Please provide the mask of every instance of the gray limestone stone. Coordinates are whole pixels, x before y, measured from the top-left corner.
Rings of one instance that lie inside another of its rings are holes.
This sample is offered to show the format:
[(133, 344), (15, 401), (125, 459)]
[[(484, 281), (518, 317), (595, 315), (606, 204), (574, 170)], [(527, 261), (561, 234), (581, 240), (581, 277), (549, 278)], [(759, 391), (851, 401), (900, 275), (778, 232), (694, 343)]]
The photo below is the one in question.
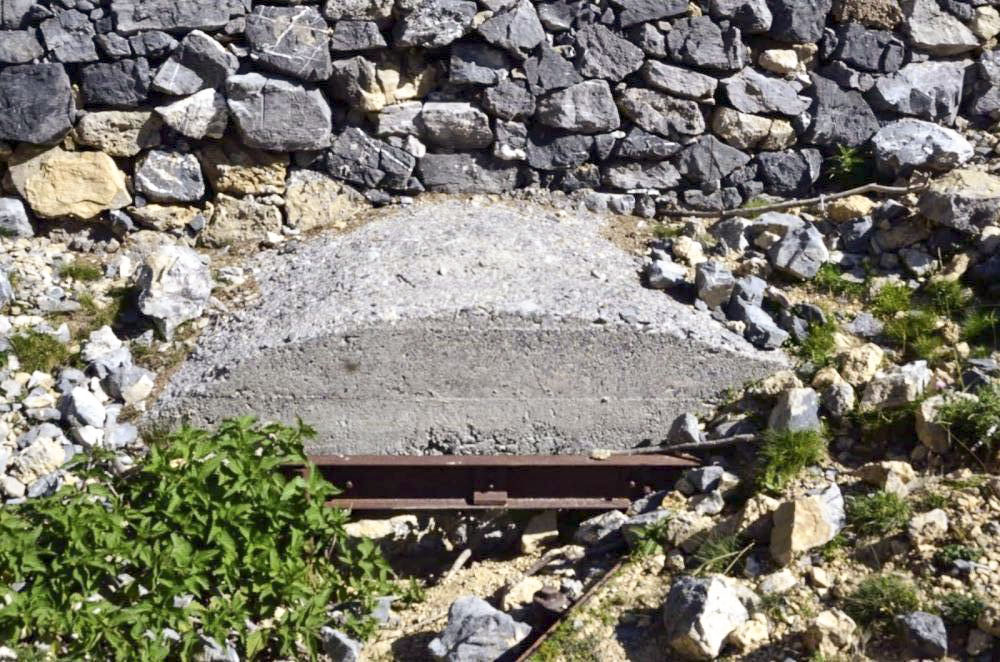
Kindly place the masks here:
[(590, 136), (575, 134), (557, 135), (547, 132), (545, 133), (533, 133), (529, 135), (526, 153), (528, 162), (531, 167), (541, 170), (564, 170), (574, 168), (586, 162), (590, 157), (594, 139)]
[(537, 95), (571, 86), (584, 80), (571, 63), (564, 58), (558, 51), (543, 44), (538, 50), (538, 54), (524, 61), (524, 68), (526, 80), (531, 93)]
[(809, 99), (799, 96), (797, 87), (787, 80), (764, 74), (753, 68), (746, 68), (737, 74), (721, 81), (721, 85), (732, 106), (739, 111), (750, 114), (767, 114), (778, 113), (788, 116), (796, 116), (809, 109)]
[(518, 167), (482, 154), (466, 154), (427, 154), (418, 161), (417, 170), (421, 180), (428, 191), (447, 193), (498, 193), (513, 190), (517, 183)]
[(870, 100), (876, 108), (950, 125), (954, 124), (962, 102), (966, 74), (973, 63), (969, 60), (954, 61), (933, 61), (908, 64), (897, 72), (879, 79), (869, 93)]
[(867, 29), (857, 22), (850, 22), (837, 30), (837, 45), (833, 57), (856, 69), (877, 73), (891, 73), (897, 71), (902, 65), (906, 57), (906, 46), (895, 33), (884, 30)]
[(746, 48), (742, 42), (740, 29), (733, 27), (723, 30), (708, 15), (676, 20), (667, 36), (667, 47), (673, 61), (679, 64), (684, 64), (717, 72), (729, 72), (738, 71), (743, 68), (746, 62)]
[(682, 148), (681, 144), (667, 140), (661, 137), (633, 127), (624, 138), (617, 142), (613, 151), (614, 156), (629, 160), (650, 161), (662, 161), (675, 154)]
[(478, 27), (478, 31), (485, 41), (497, 47), (505, 49), (522, 59), (532, 50), (545, 40), (545, 33), (534, 6), (531, 0), (521, 0), (509, 11), (498, 13)]
[(332, 73), (329, 27), (316, 7), (305, 5), (284, 7), (260, 5), (246, 18), (245, 36), (250, 47), (250, 57), (266, 69), (298, 79), (314, 82), (328, 79)]
[(623, 115), (644, 130), (668, 138), (676, 138), (704, 134), (706, 126), (704, 116), (697, 102), (687, 99), (679, 99), (647, 88), (629, 88), (619, 95), (619, 107)]
[(336, 23), (329, 38), (330, 50), (338, 52), (346, 52), (385, 49), (388, 45), (377, 24), (373, 21), (356, 21), (344, 20)]
[(164, 106), (157, 107), (156, 111), (167, 126), (184, 136), (195, 139), (212, 138), (218, 139), (223, 137), (228, 123), (228, 108), (225, 97), (219, 91), (209, 88)]
[(74, 9), (62, 13), (41, 23), (40, 30), (45, 46), (56, 61), (70, 63), (92, 62), (98, 60), (98, 56), (94, 40), (96, 33), (94, 26), (85, 14)]
[(508, 78), (511, 65), (504, 51), (481, 43), (469, 42), (452, 44), (449, 71), (449, 77), (452, 82), (459, 84), (471, 84), (489, 86), (495, 85)]
[(749, 619), (749, 613), (742, 603), (737, 592), (724, 576), (711, 576), (705, 577), (681, 576), (674, 581), (662, 609), (662, 618), (671, 648), (678, 654), (687, 659), (711, 660), (718, 656), (726, 639), (732, 631)]
[(40, 43), (34, 31), (28, 30), (0, 30), (0, 64), (26, 64), (44, 55), (45, 50)]
[(657, 162), (612, 162), (601, 167), (602, 181), (609, 187), (623, 190), (642, 189), (669, 189), (675, 187), (681, 180), (680, 174), (674, 166), (666, 160)]
[(931, 122), (907, 118), (889, 124), (880, 129), (871, 139), (878, 170), (885, 175), (906, 177), (916, 169), (943, 172), (956, 168), (971, 159), (974, 153), (972, 145), (958, 132)]
[(717, 308), (729, 302), (736, 282), (735, 278), (730, 270), (717, 261), (707, 261), (697, 264), (695, 274), (695, 284), (697, 296), (710, 308)]
[(806, 136), (807, 140), (813, 144), (826, 147), (841, 145), (855, 147), (862, 145), (879, 129), (879, 123), (873, 111), (860, 93), (852, 90), (844, 90), (836, 82), (812, 73), (814, 103), (810, 110), (813, 122)]
[(173, 53), (160, 67), (152, 82), (152, 88), (170, 95), (186, 96), (207, 88), (220, 88), (225, 84), (227, 77), (235, 73), (239, 66), (237, 58), (226, 50), (219, 42), (204, 32), (195, 31), (188, 34)]
[(768, 425), (769, 430), (784, 431), (820, 430), (822, 425), (819, 416), (819, 410), (820, 402), (818, 393), (813, 388), (792, 388), (780, 394), (769, 416)]
[(153, 202), (196, 202), (205, 195), (205, 185), (198, 159), (195, 155), (157, 150), (151, 150), (137, 162), (134, 181), (136, 191)]
[(612, 510), (595, 516), (581, 522), (573, 537), (574, 542), (588, 547), (608, 542), (611, 538), (619, 536), (621, 528), (628, 522), (629, 517), (620, 511)]
[(448, 45), (466, 34), (471, 28), (477, 10), (476, 3), (468, 0), (416, 0), (410, 10), (400, 18), (395, 27), (395, 47), (415, 47), (434, 48)]
[(973, 87), (972, 97), (968, 108), (970, 113), (979, 116), (987, 116), (993, 119), (1000, 119), (1000, 50), (985, 51), (978, 60), (976, 68), (977, 79)]
[(900, 628), (907, 650), (913, 657), (923, 659), (938, 659), (944, 657), (948, 652), (948, 639), (947, 630), (944, 622), (940, 616), (920, 611), (903, 614), (895, 618)]
[(679, 444), (688, 444), (699, 443), (702, 438), (702, 433), (700, 429), (698, 418), (693, 414), (689, 413), (684, 413), (679, 416), (672, 422), (667, 435), (667, 445), (671, 446)]
[(620, 125), (620, 118), (610, 87), (605, 80), (596, 79), (583, 82), (553, 93), (539, 101), (535, 117), (537, 121), (548, 126), (575, 132), (591, 134), (616, 130)]
[(680, 152), (677, 161), (677, 167), (681, 174), (694, 183), (706, 183), (717, 182), (735, 170), (747, 164), (751, 159), (749, 155), (718, 140), (715, 136), (706, 135)]
[(618, 21), (620, 26), (624, 28), (637, 24), (681, 15), (687, 12), (688, 5), (686, 0), (612, 0), (612, 4), (618, 8)]
[(801, 227), (789, 230), (782, 239), (774, 244), (768, 254), (769, 258), (777, 270), (801, 280), (808, 280), (814, 277), (821, 266), (827, 262), (830, 256), (825, 244), (823, 235), (811, 224), (806, 224)]
[(642, 69), (642, 76), (651, 87), (675, 96), (700, 100), (709, 100), (714, 98), (718, 82), (716, 78), (681, 67), (667, 64), (654, 60), (648, 60)]
[(773, 20), (772, 14), (766, 0), (710, 0), (709, 7), (710, 14), (713, 18), (729, 20), (745, 34), (758, 34), (767, 32), (770, 28)]
[(223, 28), (233, 15), (239, 15), (246, 12), (244, 3), (221, 0), (112, 0), (111, 9), (118, 31), (123, 34), (131, 34), (144, 30), (161, 30), (169, 32), (182, 32), (190, 30), (213, 30)]
[(766, 0), (773, 19), (768, 35), (780, 41), (795, 43), (811, 43), (818, 42), (822, 36), (828, 15), (832, 7), (833, 0)]
[[(635, 259), (601, 235), (605, 218), (584, 212), (559, 219), (529, 203), (483, 205), (456, 200), (392, 210), (352, 232), (305, 243), (293, 254), (262, 253), (253, 265), (262, 295), (251, 307), (213, 322), (188, 362), (177, 372), (158, 407), (158, 416), (188, 415), (195, 424), (227, 417), (234, 411), (254, 412), (267, 419), (287, 419), (289, 400), (296, 400), (298, 413), (320, 433), (309, 452), (406, 453), (579, 452), (582, 448), (631, 446), (643, 439), (657, 438), (678, 414), (702, 409), (700, 403), (713, 392), (765, 375), (786, 362), (782, 354), (760, 354), (709, 317), (638, 283)], [(455, 158), (471, 155), (426, 155)], [(594, 270), (608, 278), (595, 280)]]
[(27, 237), (32, 237), (34, 233), (26, 212), (24, 205), (20, 199), (15, 197), (0, 197), (0, 236)]
[(509, 650), (516, 646), (531, 633), (531, 627), (494, 608), (487, 602), (477, 597), (469, 596), (456, 599), (449, 609), (446, 628), (427, 646), (433, 658), (447, 662), (483, 662), (500, 659)]
[(423, 136), (429, 144), (459, 150), (486, 148), (491, 145), (494, 138), (488, 116), (468, 102), (426, 102), (418, 121), (423, 129)]
[(151, 81), (151, 74), (148, 62), (144, 57), (130, 59), (124, 59), (113, 62), (101, 62), (85, 65), (82, 70), (82, 91), (88, 107), (97, 106), (105, 106), (119, 108), (135, 108), (143, 105), (148, 99)]
[(0, 28), (7, 29), (21, 29), (27, 27), (32, 8), (36, 5), (35, 0), (0, 0)]
[(492, 115), (505, 120), (517, 120), (534, 114), (536, 106), (535, 96), (528, 90), (523, 82), (517, 81), (505, 80), (498, 85), (488, 88), (483, 95), (482, 102), (484, 109)]
[(788, 150), (777, 152), (763, 152), (757, 155), (761, 178), (764, 182), (766, 191), (775, 195), (790, 197), (797, 197), (809, 193), (821, 174), (823, 159), (819, 151), (815, 149), (805, 149), (801, 150)]
[(644, 54), (641, 49), (601, 24), (586, 25), (576, 35), (577, 60), (576, 66), (580, 74), (588, 78), (603, 78), (612, 82), (618, 82), (641, 67), (644, 60)]
[(49, 144), (57, 142), (72, 128), (75, 112), (75, 105), (70, 80), (61, 64), (27, 64), (13, 66), (0, 70), (0, 140), (5, 140), (38, 144)]
[(140, 269), (137, 281), (139, 289), (138, 306), (141, 312), (152, 319), (167, 339), (172, 338), (174, 330), (184, 322), (195, 319), (201, 315), (211, 295), (212, 280), (207, 258), (189, 247), (164, 243), (149, 254)]
[(942, 9), (936, 0), (903, 0), (901, 4), (905, 18), (904, 22), (911, 44), (915, 47), (938, 56), (956, 55), (979, 47), (979, 41), (969, 28), (964, 25), (960, 20)]
[(256, 148), (277, 151), (316, 150), (325, 148), (330, 144), (332, 115), (328, 104), (320, 90), (306, 88), (284, 79), (265, 77), (259, 74), (252, 73), (229, 77), (227, 84), (227, 95), (230, 112), (246, 145)]

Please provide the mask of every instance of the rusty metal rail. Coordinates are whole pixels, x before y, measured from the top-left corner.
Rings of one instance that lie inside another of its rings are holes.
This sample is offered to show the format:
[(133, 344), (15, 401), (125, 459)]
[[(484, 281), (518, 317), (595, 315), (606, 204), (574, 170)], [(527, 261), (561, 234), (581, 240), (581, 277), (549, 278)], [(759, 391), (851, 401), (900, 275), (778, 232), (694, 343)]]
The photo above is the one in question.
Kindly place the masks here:
[(324, 477), (344, 491), (330, 505), (358, 510), (535, 509), (621, 509), (651, 491), (672, 487), (682, 469), (698, 465), (698, 461), (688, 457), (664, 455), (623, 455), (601, 460), (579, 455), (491, 456), (431, 456), (329, 455), (308, 457)]

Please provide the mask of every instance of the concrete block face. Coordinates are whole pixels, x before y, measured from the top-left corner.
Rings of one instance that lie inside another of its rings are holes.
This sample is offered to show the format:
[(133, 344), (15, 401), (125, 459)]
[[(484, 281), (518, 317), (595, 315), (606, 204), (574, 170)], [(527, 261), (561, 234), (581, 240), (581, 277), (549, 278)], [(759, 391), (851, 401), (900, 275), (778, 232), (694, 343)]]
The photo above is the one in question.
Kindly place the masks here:
[(286, 256), (264, 253), (254, 263), (261, 296), (236, 316), (219, 318), (204, 334), (196, 351), (174, 376), (153, 416), (207, 424), (240, 414), (290, 421), (298, 414), (320, 434), (308, 449), (311, 453), (390, 454), (586, 453), (594, 447), (619, 448), (664, 439), (672, 420), (724, 389), (768, 374), (786, 363), (782, 353), (758, 351), (706, 315), (640, 285), (638, 260), (604, 237), (604, 218), (589, 213), (510, 203), (482, 206), (454, 200), (389, 211), (351, 233), (312, 240)]

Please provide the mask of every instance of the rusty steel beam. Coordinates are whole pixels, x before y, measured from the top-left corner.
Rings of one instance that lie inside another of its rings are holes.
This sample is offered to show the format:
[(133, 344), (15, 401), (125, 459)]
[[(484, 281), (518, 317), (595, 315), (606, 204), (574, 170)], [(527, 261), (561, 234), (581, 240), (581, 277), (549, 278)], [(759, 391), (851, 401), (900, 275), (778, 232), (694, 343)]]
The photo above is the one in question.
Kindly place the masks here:
[(634, 500), (652, 491), (672, 487), (682, 469), (698, 465), (693, 458), (664, 455), (631, 456), (623, 455), (601, 460), (579, 455), (441, 456), (328, 455), (309, 457), (310, 462), (332, 483), (344, 491), (329, 505), (357, 510), (559, 509), (607, 510), (625, 508)]

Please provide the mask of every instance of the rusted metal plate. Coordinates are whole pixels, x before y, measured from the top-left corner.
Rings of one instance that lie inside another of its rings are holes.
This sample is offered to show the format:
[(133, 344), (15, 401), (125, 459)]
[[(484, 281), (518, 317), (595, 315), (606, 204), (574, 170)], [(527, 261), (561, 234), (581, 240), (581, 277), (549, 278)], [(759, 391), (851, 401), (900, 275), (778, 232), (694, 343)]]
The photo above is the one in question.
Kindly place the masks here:
[(308, 458), (327, 479), (344, 491), (330, 505), (357, 510), (526, 509), (620, 509), (651, 491), (672, 487), (681, 469), (698, 465), (694, 459), (664, 455), (617, 455), (602, 461), (577, 455), (502, 456), (431, 456), (333, 455)]

